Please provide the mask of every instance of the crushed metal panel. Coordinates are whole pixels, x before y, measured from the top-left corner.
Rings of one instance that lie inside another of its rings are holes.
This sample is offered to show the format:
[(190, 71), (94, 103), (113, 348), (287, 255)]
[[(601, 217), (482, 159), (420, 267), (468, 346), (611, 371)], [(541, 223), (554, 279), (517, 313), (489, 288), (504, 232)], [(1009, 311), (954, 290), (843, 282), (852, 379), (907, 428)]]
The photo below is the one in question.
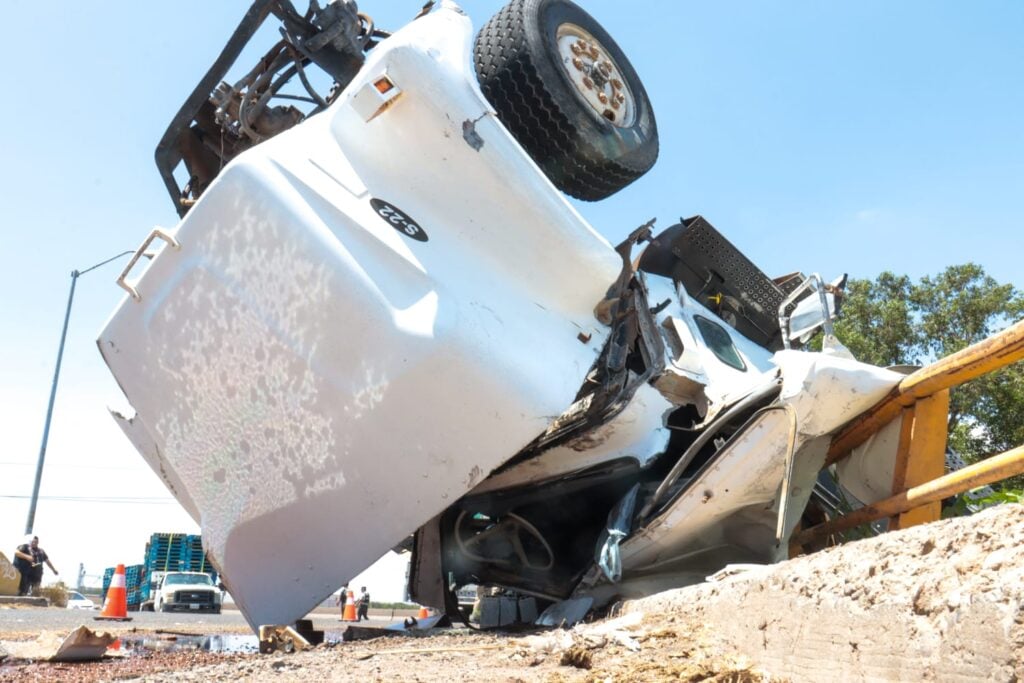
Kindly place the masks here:
[(780, 412), (770, 412), (760, 416), (736, 437), (702, 470), (687, 484), (688, 488), (658, 516), (619, 546), (625, 575), (638, 571), (655, 574), (662, 568), (676, 565), (696, 553), (714, 548), (721, 544), (739, 547), (757, 557), (755, 561), (773, 561), (775, 552), (774, 518), (769, 509), (776, 497), (782, 476), (788, 423)]
[(664, 426), (665, 416), (673, 407), (658, 391), (648, 384), (642, 384), (624, 409), (611, 419), (561, 444), (542, 451), (536, 455), (499, 471), (478, 485), (470, 494), (475, 495), (504, 488), (534, 483), (582, 471), (602, 463), (623, 458), (634, 459), (640, 467), (645, 467), (665, 451), (671, 432)]
[(780, 351), (772, 358), (782, 371), (783, 386), (780, 398), (796, 407), (799, 417), (799, 433), (809, 436), (830, 434), (880, 401), (904, 377), (895, 372), (838, 356), (798, 351)]
[(898, 418), (889, 423), (852, 451), (850, 456), (835, 463), (837, 483), (857, 500), (863, 503), (868, 504), (882, 500), (891, 496), (895, 461), (902, 420)]
[[(785, 544), (777, 544), (776, 535), (780, 501), (779, 497), (786, 468), (786, 447), (789, 417), (777, 409), (761, 413), (723, 447), (664, 511), (620, 545), (625, 580), (675, 573), (674, 580), (681, 581), (684, 574), (722, 566), (731, 562), (770, 562), (785, 558)], [(792, 351), (777, 352), (775, 360), (782, 370), (783, 385), (779, 400), (793, 407), (797, 416), (797, 436), (787, 517), (784, 521), (785, 536), (794, 528), (825, 457), (830, 434), (884, 396), (901, 379), (898, 374), (839, 357)]]

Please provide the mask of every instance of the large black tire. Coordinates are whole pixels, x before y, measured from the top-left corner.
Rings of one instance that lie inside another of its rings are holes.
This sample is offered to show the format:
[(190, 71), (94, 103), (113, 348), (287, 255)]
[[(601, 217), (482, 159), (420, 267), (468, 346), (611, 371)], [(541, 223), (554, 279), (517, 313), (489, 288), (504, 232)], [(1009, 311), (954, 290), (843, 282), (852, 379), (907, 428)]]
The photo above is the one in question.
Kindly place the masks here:
[[(658, 135), (652, 107), (638, 75), (616, 43), (590, 15), (569, 0), (513, 0), (483, 26), (475, 42), (475, 65), (481, 89), (505, 126), (559, 189), (579, 199), (594, 201), (608, 197), (640, 177), (654, 165), (658, 155)], [(604, 79), (586, 52), (582, 54), (583, 67), (576, 67), (559, 50), (560, 29), (565, 42), (565, 31), (574, 32), (577, 27), (594, 39), (600, 48), (601, 62), (610, 60), (622, 89), (611, 85), (611, 79)], [(609, 105), (598, 111), (571, 78), (581, 79), (585, 75), (608, 94), (622, 93), (629, 98), (630, 116), (613, 121), (620, 114)]]

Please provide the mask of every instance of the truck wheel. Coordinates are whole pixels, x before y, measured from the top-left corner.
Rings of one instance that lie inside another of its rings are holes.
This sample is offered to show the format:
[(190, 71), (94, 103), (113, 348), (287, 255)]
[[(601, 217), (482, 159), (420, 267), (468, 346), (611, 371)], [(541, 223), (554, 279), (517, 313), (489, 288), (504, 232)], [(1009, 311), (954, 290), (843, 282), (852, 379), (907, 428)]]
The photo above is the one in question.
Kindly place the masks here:
[(608, 197), (643, 175), (656, 162), (659, 146), (655, 118), (645, 90), (631, 64), (611, 37), (590, 15), (569, 0), (513, 0), (483, 26), (476, 40), (474, 61), (481, 89), (505, 126), (551, 180), (561, 190), (579, 199), (594, 201)]

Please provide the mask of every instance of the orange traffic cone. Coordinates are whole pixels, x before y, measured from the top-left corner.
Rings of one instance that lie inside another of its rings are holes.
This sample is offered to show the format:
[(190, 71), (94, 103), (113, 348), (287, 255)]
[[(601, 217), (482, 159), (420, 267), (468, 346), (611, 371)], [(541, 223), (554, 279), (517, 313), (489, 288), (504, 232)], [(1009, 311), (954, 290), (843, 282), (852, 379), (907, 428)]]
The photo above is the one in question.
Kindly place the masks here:
[(418, 620), (429, 618), (430, 614), (428, 608), (424, 606), (420, 606), (420, 608), (417, 617)]
[(347, 598), (344, 611), (343, 621), (357, 621), (356, 606), (354, 596), (354, 591), (349, 590), (347, 594)]
[(131, 621), (131, 617), (127, 617), (127, 603), (125, 569), (124, 564), (118, 564), (112, 577), (106, 596), (101, 614), (93, 618), (97, 620)]

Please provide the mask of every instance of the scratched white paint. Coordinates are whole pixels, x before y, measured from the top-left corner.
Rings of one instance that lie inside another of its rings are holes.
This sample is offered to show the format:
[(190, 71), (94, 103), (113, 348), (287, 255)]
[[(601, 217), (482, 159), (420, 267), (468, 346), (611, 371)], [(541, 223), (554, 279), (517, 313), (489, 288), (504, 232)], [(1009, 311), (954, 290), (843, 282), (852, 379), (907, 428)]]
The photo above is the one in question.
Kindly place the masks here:
[[(101, 334), (100, 350), (136, 412), (130, 432), (154, 469), (164, 467), (180, 501), (192, 500), (208, 547), (250, 625), (292, 622), (473, 486), (547, 428), (572, 402), (609, 333), (591, 314), (622, 266), (618, 256), (563, 198), (498, 122), (477, 87), (471, 64), (472, 26), (448, 4), (401, 30), (374, 52), (353, 84), (327, 111), (241, 155), (225, 168), (175, 230), (182, 249), (164, 249), (136, 283), (142, 300), (125, 299)], [(386, 71), (403, 92), (391, 107), (368, 123), (348, 105), (351, 94)], [(430, 240), (411, 241), (374, 212), (370, 197), (387, 200), (415, 219)], [(467, 119), (485, 144), (476, 150), (461, 137)]]
[[(158, 313), (165, 327), (177, 326), (180, 331), (155, 349), (158, 378), (174, 387), (173, 398), (152, 424), (164, 443), (165, 453), (181, 479), (191, 482), (190, 491), (201, 515), (208, 550), (223, 558), (227, 533), (237, 525), (294, 502), (297, 497), (344, 484), (344, 472), (335, 450), (337, 443), (330, 413), (317, 403), (323, 381), (309, 365), (323, 337), (323, 321), (317, 313), (330, 295), (329, 274), (323, 263), (316, 263), (274, 223), (249, 204), (240, 206), (234, 221), (216, 223), (194, 243), (197, 252), (209, 255), (206, 266), (181, 282), (178, 296), (168, 299)], [(221, 273), (235, 283), (246, 283), (244, 293), (215, 285), (209, 273)]]

